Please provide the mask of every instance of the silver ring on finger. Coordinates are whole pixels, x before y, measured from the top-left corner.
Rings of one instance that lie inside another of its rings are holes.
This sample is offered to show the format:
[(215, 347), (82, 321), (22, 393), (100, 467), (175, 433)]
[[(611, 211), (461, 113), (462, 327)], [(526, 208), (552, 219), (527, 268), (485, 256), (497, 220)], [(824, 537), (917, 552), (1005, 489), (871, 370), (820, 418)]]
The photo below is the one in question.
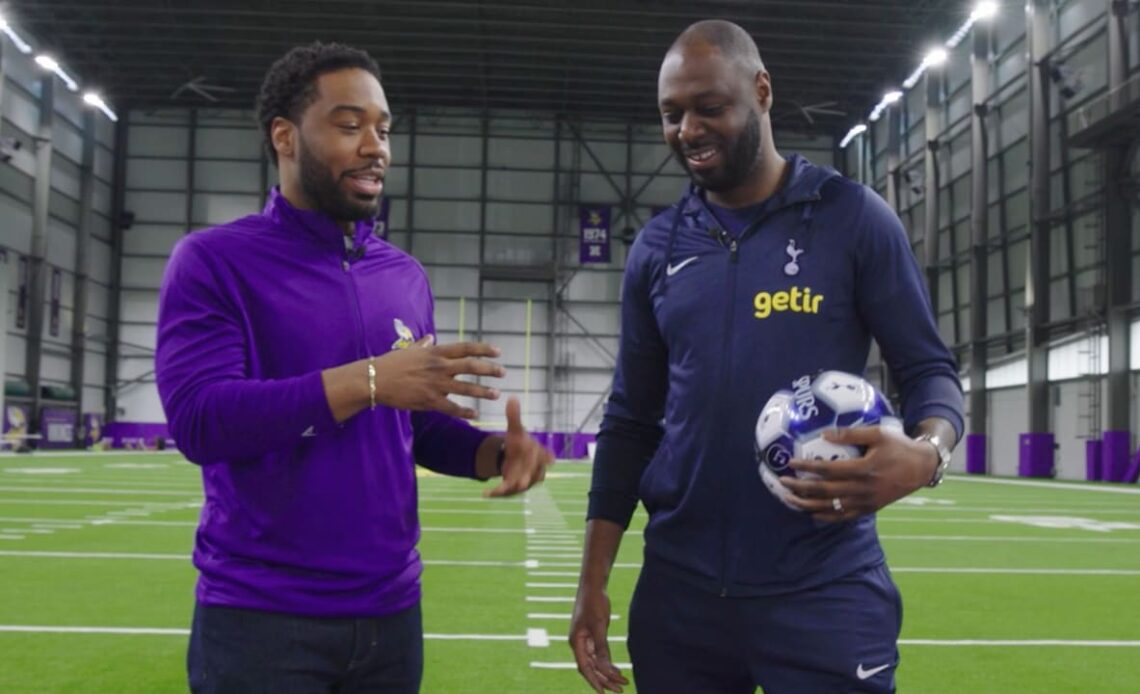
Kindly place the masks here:
[(842, 502), (838, 497), (834, 497), (831, 501), (832, 506), (835, 512), (842, 513), (844, 512), (844, 508)]

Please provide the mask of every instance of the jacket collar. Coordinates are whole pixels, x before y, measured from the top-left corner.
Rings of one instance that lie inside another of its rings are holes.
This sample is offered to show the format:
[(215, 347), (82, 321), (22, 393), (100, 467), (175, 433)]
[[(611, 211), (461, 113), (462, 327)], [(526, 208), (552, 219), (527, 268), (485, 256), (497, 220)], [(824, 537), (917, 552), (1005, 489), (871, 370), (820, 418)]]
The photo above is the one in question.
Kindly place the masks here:
[[(280, 191), (279, 187), (274, 186), (271, 190), (262, 214), (288, 229), (300, 229), (307, 232), (323, 243), (336, 243), (339, 247), (343, 247), (344, 231), (343, 226), (321, 211), (299, 209), (293, 206)], [(353, 247), (360, 247), (374, 229), (374, 220), (367, 219), (354, 222)]]

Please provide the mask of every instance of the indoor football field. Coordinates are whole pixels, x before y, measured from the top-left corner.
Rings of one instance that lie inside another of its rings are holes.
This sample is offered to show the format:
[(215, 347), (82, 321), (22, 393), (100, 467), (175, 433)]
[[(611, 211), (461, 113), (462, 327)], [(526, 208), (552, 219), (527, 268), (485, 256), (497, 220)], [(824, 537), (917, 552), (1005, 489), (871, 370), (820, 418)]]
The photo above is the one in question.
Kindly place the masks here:
[[(956, 476), (939, 489), (922, 491), (879, 514), (880, 533), (905, 601), (899, 692), (1137, 692), (1140, 684), (1140, 490), (1133, 487)], [(0, 693), (9, 694), (64, 692), (185, 692), (184, 657), (196, 575), (189, 559), (201, 498), (198, 470), (175, 454), (115, 452), (1, 457), (0, 462)], [(575, 589), (590, 468), (586, 464), (560, 463), (544, 484), (521, 498), (486, 500), (478, 483), (430, 475), (420, 478), (426, 655), (423, 692), (586, 692), (565, 641)], [(626, 537), (611, 584), (613, 651), (629, 674), (624, 641), (628, 604), (640, 563), (640, 514)]]

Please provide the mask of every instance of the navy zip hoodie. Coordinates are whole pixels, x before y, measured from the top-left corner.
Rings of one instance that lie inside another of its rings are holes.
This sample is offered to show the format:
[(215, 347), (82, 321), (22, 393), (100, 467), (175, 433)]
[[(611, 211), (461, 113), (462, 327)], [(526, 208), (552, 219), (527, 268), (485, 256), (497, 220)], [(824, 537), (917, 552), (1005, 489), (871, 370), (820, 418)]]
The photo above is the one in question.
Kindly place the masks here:
[(639, 499), (650, 515), (645, 534), (646, 558), (703, 588), (727, 596), (771, 595), (811, 588), (884, 561), (872, 515), (843, 524), (821, 524), (780, 504), (762, 485), (753, 451), (754, 424), (766, 399), (799, 376), (828, 368), (864, 374), (872, 338), (877, 341), (899, 390), (908, 431), (928, 416), (945, 418), (961, 433), (963, 402), (955, 361), (939, 336), (922, 277), (899, 219), (874, 191), (792, 155), (787, 183), (760, 209), (758, 218), (737, 237), (723, 231), (699, 189), (693, 188), (677, 204), (652, 219), (631, 246), (622, 289), (622, 328), (618, 364), (599, 436), (588, 515), (627, 526)]

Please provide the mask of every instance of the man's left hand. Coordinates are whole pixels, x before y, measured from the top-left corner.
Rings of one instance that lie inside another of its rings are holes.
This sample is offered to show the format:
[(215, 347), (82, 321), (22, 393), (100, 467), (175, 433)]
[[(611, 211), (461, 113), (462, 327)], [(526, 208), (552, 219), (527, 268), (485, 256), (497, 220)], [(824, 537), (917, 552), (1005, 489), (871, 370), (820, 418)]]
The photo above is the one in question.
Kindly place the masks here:
[(502, 480), (498, 486), (485, 492), (484, 496), (493, 497), (509, 496), (526, 491), (544, 479), (548, 468), (554, 461), (554, 455), (529, 435), (523, 426), (521, 420), (521, 408), (517, 398), (508, 398), (506, 409), (507, 429), (504, 441), (504, 457), (502, 469)]
[(848, 521), (874, 512), (926, 485), (932, 477), (938, 463), (937, 453), (930, 444), (910, 439), (902, 432), (875, 426), (830, 430), (823, 435), (833, 443), (867, 448), (864, 457), (831, 461), (815, 460), (791, 460), (790, 466), (801, 473), (809, 473), (819, 479), (808, 479), (785, 476), (779, 479), (792, 493), (789, 501), (818, 520), (828, 522)]

